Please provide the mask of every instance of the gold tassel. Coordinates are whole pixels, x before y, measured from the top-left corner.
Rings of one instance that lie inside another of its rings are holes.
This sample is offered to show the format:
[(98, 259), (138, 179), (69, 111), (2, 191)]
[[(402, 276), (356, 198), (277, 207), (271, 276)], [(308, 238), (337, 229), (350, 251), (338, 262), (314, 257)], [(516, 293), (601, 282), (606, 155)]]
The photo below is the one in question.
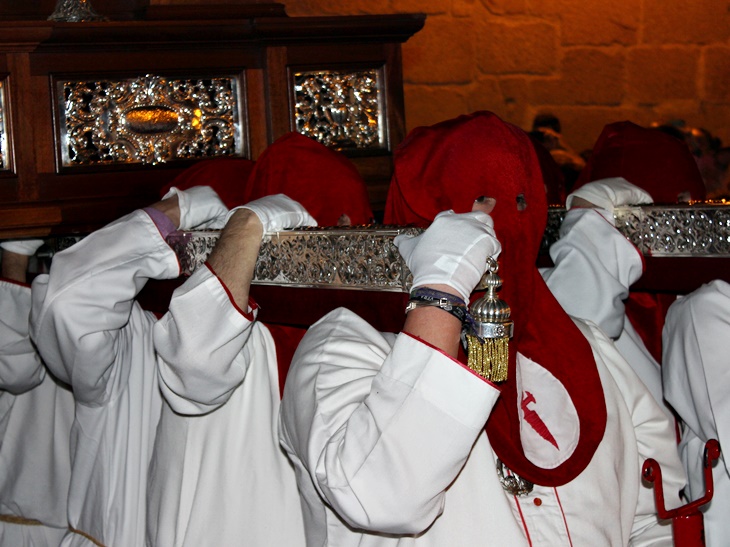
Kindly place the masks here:
[(486, 289), (486, 294), (471, 304), (470, 309), (471, 323), (464, 335), (466, 342), (468, 358), (467, 366), (482, 377), (492, 382), (502, 382), (508, 379), (509, 353), (509, 340), (513, 335), (514, 322), (510, 319), (511, 311), (507, 303), (497, 297), (497, 293), (502, 285), (502, 281), (496, 273), (498, 269), (497, 263), (490, 256), (487, 270), (476, 290)]
[(500, 338), (480, 340), (477, 336), (469, 334), (466, 335), (468, 350), (468, 357), (467, 364), (469, 368), (484, 378), (493, 382), (502, 382), (508, 379), (509, 347), (509, 338), (506, 337)]

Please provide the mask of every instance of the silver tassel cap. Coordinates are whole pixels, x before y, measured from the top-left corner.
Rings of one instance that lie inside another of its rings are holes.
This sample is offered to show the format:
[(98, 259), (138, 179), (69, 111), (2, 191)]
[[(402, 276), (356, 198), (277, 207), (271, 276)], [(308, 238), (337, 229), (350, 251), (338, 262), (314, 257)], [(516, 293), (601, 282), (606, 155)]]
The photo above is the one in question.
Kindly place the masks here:
[(513, 337), (514, 326), (509, 305), (498, 297), (497, 293), (502, 288), (502, 279), (497, 275), (498, 265), (495, 260), (490, 257), (487, 262), (487, 270), (475, 290), (486, 290), (486, 294), (471, 304), (470, 311), (473, 321), (471, 331), (466, 333), (468, 364), (469, 368), (481, 376), (493, 382), (504, 382), (508, 376), (509, 350), (509, 339)]

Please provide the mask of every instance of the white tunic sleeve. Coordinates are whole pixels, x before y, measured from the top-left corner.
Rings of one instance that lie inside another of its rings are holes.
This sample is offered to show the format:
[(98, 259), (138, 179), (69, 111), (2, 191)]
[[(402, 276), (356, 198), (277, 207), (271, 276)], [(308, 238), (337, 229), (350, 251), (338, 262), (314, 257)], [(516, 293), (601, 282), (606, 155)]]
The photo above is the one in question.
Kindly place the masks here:
[(31, 342), (29, 334), (29, 318), (31, 303), (31, 289), (27, 286), (0, 279), (0, 389), (17, 395), (25, 392), (39, 385), (45, 376), (45, 370)]
[(571, 209), (566, 215), (560, 229), (560, 239), (550, 247), (550, 254), (555, 267), (541, 270), (542, 275), (551, 291), (566, 312), (575, 317), (594, 322), (614, 340), (621, 335), (625, 319), (625, 307), (623, 301), (629, 296), (629, 286), (639, 279), (643, 271), (642, 257), (634, 245), (629, 241), (595, 209)]
[(132, 345), (129, 339), (136, 335), (127, 328), (132, 313), (143, 313), (134, 299), (148, 279), (170, 279), (179, 276), (179, 264), (173, 251), (165, 242), (155, 224), (144, 211), (135, 211), (97, 231), (68, 249), (54, 256), (50, 275), (39, 276), (33, 283), (33, 305), (31, 317), (31, 334), (48, 368), (63, 381), (71, 385), (77, 402), (88, 404), (102, 404), (112, 396), (116, 387), (123, 386), (132, 359), (128, 358)]
[(173, 294), (168, 313), (154, 326), (154, 344), (159, 357), (160, 386), (164, 397), (175, 411), (182, 414), (202, 414), (212, 411), (227, 401), (235, 388), (243, 381), (255, 350), (247, 344), (251, 334), (255, 311), (245, 315), (236, 308), (222, 282), (208, 267), (201, 267)]
[(411, 534), (423, 531), (441, 514), (444, 504), (444, 493), (462, 468), (498, 397), (497, 388), (479, 378), (446, 355), (402, 332), (393, 343), (352, 312), (340, 308), (327, 315), (310, 329), (296, 352), (287, 381), (281, 414), (282, 440), (285, 449), (302, 463), (319, 495), (352, 527), (384, 533)]

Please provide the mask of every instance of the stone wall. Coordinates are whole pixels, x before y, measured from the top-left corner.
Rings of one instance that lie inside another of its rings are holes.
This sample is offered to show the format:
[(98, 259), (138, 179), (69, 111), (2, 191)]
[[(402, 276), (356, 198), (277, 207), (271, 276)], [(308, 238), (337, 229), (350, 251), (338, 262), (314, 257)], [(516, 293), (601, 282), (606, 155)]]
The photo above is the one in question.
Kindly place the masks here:
[(290, 16), (337, 15), (418, 12), (429, 14), (424, 29), (403, 46), (407, 125), (409, 129), (480, 109), (492, 110), (507, 120), (528, 130), (536, 113), (551, 112), (560, 117), (566, 142), (579, 151), (591, 147), (605, 123), (627, 119), (642, 125), (679, 118), (696, 127), (704, 127), (730, 145), (730, 2), (726, 0), (295, 0), (285, 1)]

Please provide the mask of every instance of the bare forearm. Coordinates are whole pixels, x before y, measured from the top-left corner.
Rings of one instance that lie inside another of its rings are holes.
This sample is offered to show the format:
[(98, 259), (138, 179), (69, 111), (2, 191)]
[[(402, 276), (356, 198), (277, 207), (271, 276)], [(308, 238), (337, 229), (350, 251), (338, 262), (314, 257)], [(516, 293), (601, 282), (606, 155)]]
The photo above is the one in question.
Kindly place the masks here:
[[(457, 318), (443, 310), (433, 307), (421, 307), (413, 310), (408, 313), (403, 330), (419, 338), (440, 349), (452, 357), (456, 357), (460, 343), (461, 323)], [(449, 293), (461, 298), (456, 290), (447, 285), (437, 284), (428, 287), (435, 290)]]
[(256, 215), (248, 209), (239, 209), (228, 222), (208, 260), (211, 267), (229, 290), (237, 306), (243, 310), (247, 309), (250, 287), (260, 247), (263, 230), (261, 223)]
[(14, 281), (22, 283), (26, 283), (27, 279), (26, 274), (29, 261), (29, 257), (24, 255), (3, 250), (2, 255), (1, 277)]

